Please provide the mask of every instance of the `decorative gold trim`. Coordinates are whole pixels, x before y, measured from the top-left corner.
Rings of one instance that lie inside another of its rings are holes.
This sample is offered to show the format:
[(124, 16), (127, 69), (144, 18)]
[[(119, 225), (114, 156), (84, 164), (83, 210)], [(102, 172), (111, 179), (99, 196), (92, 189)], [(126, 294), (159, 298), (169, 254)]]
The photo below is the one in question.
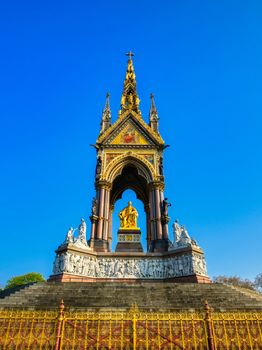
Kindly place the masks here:
[(151, 191), (154, 190), (158, 189), (162, 191), (164, 191), (165, 186), (163, 182), (161, 181), (152, 181), (149, 185), (149, 187)]
[(105, 142), (105, 141), (108, 137), (125, 119), (127, 120), (132, 117), (134, 117), (137, 122), (144, 128), (146, 129), (149, 134), (155, 141), (161, 145), (164, 145), (164, 141), (161, 136), (157, 133), (143, 120), (139, 114), (132, 110), (127, 110), (121, 114), (118, 118), (115, 123), (110, 126), (104, 133), (99, 136), (96, 142), (97, 144), (101, 144)]
[(104, 180), (109, 182), (112, 183), (116, 175), (117, 171), (121, 171), (127, 161), (133, 160), (139, 170), (141, 163), (146, 167), (146, 171), (145, 175), (147, 174), (146, 178), (148, 182), (156, 180), (157, 176), (157, 174), (153, 166), (143, 157), (131, 151), (127, 152), (122, 154), (122, 155), (115, 158), (110, 162), (105, 171), (103, 175), (102, 175)]

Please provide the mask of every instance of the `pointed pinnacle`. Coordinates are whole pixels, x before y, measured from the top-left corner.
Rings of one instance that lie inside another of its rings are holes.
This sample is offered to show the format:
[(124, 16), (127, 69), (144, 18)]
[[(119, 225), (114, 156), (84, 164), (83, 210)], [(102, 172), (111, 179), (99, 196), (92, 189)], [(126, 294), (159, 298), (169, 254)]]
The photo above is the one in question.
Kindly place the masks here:
[(154, 98), (154, 94), (152, 93), (150, 94), (151, 104), (151, 108), (155, 110), (156, 110), (156, 108)]
[(106, 107), (109, 107), (110, 95), (108, 91), (106, 94)]
[(107, 121), (109, 121), (111, 118), (111, 113), (109, 101), (110, 101), (110, 95), (107, 91), (106, 96), (106, 101), (105, 106), (103, 111), (102, 120)]
[(155, 104), (154, 98), (154, 94), (152, 92), (150, 95), (151, 101), (151, 103), (149, 115), (151, 121), (157, 121), (159, 119), (157, 111)]

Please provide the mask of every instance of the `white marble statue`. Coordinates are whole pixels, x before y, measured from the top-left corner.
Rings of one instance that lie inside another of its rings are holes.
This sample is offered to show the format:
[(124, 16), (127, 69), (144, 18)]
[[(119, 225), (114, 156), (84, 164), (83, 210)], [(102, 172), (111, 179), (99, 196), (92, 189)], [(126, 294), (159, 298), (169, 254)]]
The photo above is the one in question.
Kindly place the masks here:
[(191, 239), (185, 226), (179, 224), (178, 220), (175, 220), (175, 221), (172, 227), (173, 227), (174, 242), (170, 246), (169, 250), (171, 250), (175, 249), (179, 247), (191, 245), (192, 246), (198, 246), (196, 241), (193, 239)]
[(181, 226), (179, 224), (178, 220), (176, 219), (173, 225), (172, 224), (174, 238), (174, 242), (178, 242), (180, 240), (181, 232)]
[(78, 232), (78, 240), (84, 243), (86, 242), (86, 224), (83, 218), (81, 220), (81, 224), (79, 225)]
[(84, 219), (82, 217), (81, 222), (78, 228), (78, 238), (75, 240), (74, 245), (78, 247), (90, 249), (90, 248), (87, 243), (86, 238), (86, 224)]
[(70, 227), (66, 235), (66, 238), (64, 243), (73, 243), (74, 241), (74, 229), (71, 227)]
[(191, 244), (191, 240), (189, 236), (188, 232), (185, 227), (186, 226), (181, 226), (181, 233), (179, 241), (177, 242), (179, 246), (180, 245), (186, 245)]

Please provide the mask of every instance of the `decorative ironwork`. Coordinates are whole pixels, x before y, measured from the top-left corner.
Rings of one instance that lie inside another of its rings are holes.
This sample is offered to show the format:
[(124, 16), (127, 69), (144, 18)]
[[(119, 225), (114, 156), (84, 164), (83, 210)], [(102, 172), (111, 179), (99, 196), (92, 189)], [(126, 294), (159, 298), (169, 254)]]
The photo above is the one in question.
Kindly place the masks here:
[(27, 349), (37, 349), (41, 350), (48, 349), (54, 349), (57, 331), (57, 312), (47, 311), (46, 312), (42, 311), (0, 310), (0, 350)]
[(262, 349), (262, 313), (212, 313), (212, 328), (214, 340), (214, 349), (218, 350), (242, 349), (240, 350), (252, 349), (256, 350), (258, 349)]
[(152, 350), (156, 349), (167, 350), (178, 350), (182, 349), (193, 350), (217, 350), (250, 349), (257, 350), (262, 349), (262, 312), (230, 313), (213, 313), (211, 308), (205, 303), (205, 312), (154, 312), (139, 310), (135, 304), (129, 311), (72, 312), (64, 311), (64, 304), (61, 303), (59, 311), (42, 311), (0, 310), (0, 350), (28, 349), (41, 350), (79, 350), (85, 349), (96, 350), (100, 349), (135, 350)]

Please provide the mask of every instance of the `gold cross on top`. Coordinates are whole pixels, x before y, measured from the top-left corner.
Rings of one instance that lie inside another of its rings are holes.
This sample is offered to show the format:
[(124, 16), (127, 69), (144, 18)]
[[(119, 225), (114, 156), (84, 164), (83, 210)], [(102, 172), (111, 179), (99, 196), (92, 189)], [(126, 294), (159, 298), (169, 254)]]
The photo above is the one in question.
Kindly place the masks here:
[(132, 57), (132, 56), (134, 56), (134, 53), (132, 51), (128, 51), (130, 52), (126, 53), (126, 57), (127, 55), (131, 61)]

